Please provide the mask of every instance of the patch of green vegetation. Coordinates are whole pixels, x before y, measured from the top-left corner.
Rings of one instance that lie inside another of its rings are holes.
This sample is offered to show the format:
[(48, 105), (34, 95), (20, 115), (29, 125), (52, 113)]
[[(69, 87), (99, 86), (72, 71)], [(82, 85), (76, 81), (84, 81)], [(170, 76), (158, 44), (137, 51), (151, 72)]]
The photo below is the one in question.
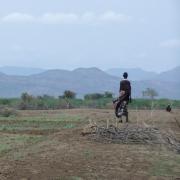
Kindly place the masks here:
[(50, 180), (83, 180), (83, 178), (77, 176), (73, 176), (67, 177), (58, 176), (56, 177), (49, 177)]
[(180, 157), (178, 156), (174, 156), (173, 158), (161, 157), (156, 159), (158, 160), (154, 161), (152, 169), (150, 170), (150, 174), (156, 176), (178, 176), (179, 178), (180, 174), (180, 170), (179, 172), (180, 166)]
[(63, 128), (65, 129), (69, 129), (77, 127), (74, 125), (76, 124), (66, 124)]
[(84, 155), (86, 159), (92, 158), (94, 156), (92, 151), (88, 149), (87, 149), (83, 151), (83, 155)]
[(60, 122), (56, 121), (52, 122), (50, 121), (42, 122), (34, 121), (36, 122), (30, 121), (20, 121), (22, 122), (17, 122), (9, 124), (4, 124), (0, 126), (0, 131), (16, 131), (31, 130), (35, 130), (33, 129), (39, 130), (56, 129), (64, 127), (65, 124), (66, 126), (66, 122)]
[(4, 144), (0, 142), (0, 155), (5, 153), (9, 151), (11, 148), (12, 147), (8, 144), (5, 144), (4, 142)]
[(18, 118), (15, 116), (4, 117), (0, 116), (0, 124), (1, 122), (2, 121), (15, 120)]
[(57, 115), (47, 116), (28, 117), (18, 117), (20, 118), (14, 117), (8, 117), (0, 118), (0, 131), (19, 131), (36, 129), (37, 130), (47, 130), (65, 128), (74, 128), (77, 124), (81, 122), (85, 122), (85, 118), (79, 115), (78, 115), (58, 114)]
[[(79, 123), (84, 122), (84, 117), (77, 114), (73, 115), (71, 114), (61, 113), (63, 112), (56, 114), (45, 114), (34, 116), (35, 115), (29, 116), (24, 116), (23, 118), (22, 114), (18, 117), (0, 117), (0, 131), (4, 133), (0, 135), (0, 156), (4, 155), (3, 154), (12, 150), (26, 147), (26, 145), (30, 145), (38, 142), (47, 137), (45, 136), (33, 135), (27, 134), (23, 135), (17, 134), (19, 133), (29, 131), (39, 131), (48, 130), (48, 131), (60, 129), (68, 129), (75, 128)], [(23, 156), (22, 151), (19, 151), (16, 155), (14, 153), (15, 159), (17, 159), (21, 158)], [(13, 133), (18, 133), (16, 134), (8, 134), (12, 132)]]
[(67, 123), (57, 122), (51, 123), (53, 122), (48, 122), (44, 123), (44, 122), (41, 123), (37, 122), (39, 123), (25, 122), (21, 122), (23, 123), (15, 124), (7, 125), (3, 125), (0, 127), (0, 131), (17, 131), (32, 130), (47, 130), (56, 129), (63, 128), (66, 124)]
[(40, 142), (44, 137), (40, 135), (32, 136), (34, 135), (19, 135), (13, 134), (11, 135), (1, 135), (0, 138), (0, 155), (1, 155), (7, 152), (16, 148), (24, 147), (25, 146), (30, 144), (34, 144)]
[(5, 117), (9, 117), (13, 116), (13, 117), (18, 115), (17, 111), (13, 108), (5, 107), (1, 109), (0, 110), (0, 116)]
[(54, 118), (50, 120), (53, 121), (61, 121), (68, 122), (72, 121), (73, 122), (77, 122), (84, 121), (85, 118), (81, 115), (76, 114), (78, 115), (73, 115), (67, 114), (63, 113), (65, 114), (56, 115), (58, 116), (52, 117)]
[(38, 121), (52, 121), (50, 122), (57, 121), (79, 121), (77, 122), (84, 120), (84, 117), (81, 115), (72, 115), (64, 113), (60, 113), (62, 114), (57, 114), (49, 116), (48, 114), (43, 115), (39, 116), (35, 116), (23, 117), (1, 117), (0, 115), (0, 121), (27, 121), (37, 122)]
[(29, 144), (33, 144), (39, 142), (41, 140), (42, 140), (43, 137), (40, 135), (33, 135), (35, 136), (29, 135), (17, 135), (16, 138), (12, 138), (13, 142), (15, 140), (16, 141), (18, 145), (23, 145), (27, 143)]
[[(14, 99), (4, 99), (0, 98), (0, 106), (4, 107), (8, 107), (17, 109), (26, 110), (26, 109), (33, 110), (45, 110), (52, 109), (50, 110), (59, 109), (76, 108), (106, 108), (111, 107), (107, 104), (112, 104), (112, 94), (104, 93), (106, 94), (93, 93), (95, 94), (89, 94), (85, 95), (84, 99), (71, 98), (69, 99), (68, 100), (61, 96), (58, 98), (46, 95), (42, 96), (35, 97), (26, 93), (25, 93), (23, 97)], [(165, 109), (168, 104), (171, 104), (173, 108), (180, 108), (180, 100), (160, 99), (155, 99), (153, 100), (154, 104), (153, 108), (156, 109)], [(132, 103), (129, 104), (129, 108), (136, 109), (136, 108), (141, 109), (150, 109), (152, 104), (150, 103), (152, 103), (151, 99), (140, 98), (138, 99), (133, 99)]]
[(72, 176), (71, 178), (70, 176), (70, 180), (84, 180), (80, 177), (76, 176)]

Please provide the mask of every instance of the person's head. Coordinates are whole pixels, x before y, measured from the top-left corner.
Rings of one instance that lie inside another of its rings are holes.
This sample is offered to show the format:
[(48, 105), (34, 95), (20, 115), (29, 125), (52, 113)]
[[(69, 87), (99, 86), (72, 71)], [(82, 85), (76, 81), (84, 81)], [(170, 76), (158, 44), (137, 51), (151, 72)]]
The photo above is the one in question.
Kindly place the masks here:
[(128, 75), (127, 71), (126, 73), (125, 71), (123, 74), (124, 79), (127, 79)]

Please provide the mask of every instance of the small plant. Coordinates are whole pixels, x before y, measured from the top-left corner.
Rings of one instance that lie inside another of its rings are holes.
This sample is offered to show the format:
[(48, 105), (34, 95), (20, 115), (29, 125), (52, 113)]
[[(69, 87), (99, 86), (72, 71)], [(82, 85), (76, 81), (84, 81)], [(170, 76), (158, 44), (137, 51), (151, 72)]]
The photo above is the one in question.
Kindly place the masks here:
[(90, 150), (85, 150), (83, 153), (86, 159), (92, 158), (94, 155), (92, 151)]
[(63, 127), (66, 129), (76, 128), (75, 127), (75, 125), (73, 124), (67, 124)]

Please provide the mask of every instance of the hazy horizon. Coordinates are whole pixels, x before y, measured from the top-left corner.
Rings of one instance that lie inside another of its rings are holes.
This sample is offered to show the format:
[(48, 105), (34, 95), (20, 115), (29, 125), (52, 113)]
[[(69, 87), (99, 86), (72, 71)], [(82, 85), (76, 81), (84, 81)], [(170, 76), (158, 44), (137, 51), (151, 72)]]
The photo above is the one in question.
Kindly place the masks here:
[(106, 72), (107, 71), (113, 69), (122, 69), (127, 70), (125, 69), (130, 70), (142, 70), (148, 72), (156, 73), (158, 74), (169, 71), (169, 70), (173, 70), (175, 68), (180, 67), (180, 66), (176, 66), (172, 68), (170, 68), (164, 71), (155, 71), (151, 70), (153, 71), (146, 69), (148, 70), (138, 67), (134, 67), (130, 68), (126, 67), (113, 67), (106, 69), (105, 69), (98, 67), (93, 66), (85, 67), (81, 67), (81, 66), (73, 68), (66, 69), (64, 68), (57, 68), (59, 67), (53, 68), (48, 68), (34, 67), (26, 66), (28, 67), (24, 66), (0, 66), (0, 68), (5, 68), (9, 69), (7, 68), (11, 69), (18, 68), (16, 69), (20, 68), (24, 69), (28, 68), (27, 69), (41, 70), (45, 71), (52, 70), (64, 70), (71, 71), (81, 68), (87, 69), (90, 68), (97, 68), (101, 70)]
[(167, 71), (180, 65), (180, 56), (179, 52), (180, 48), (180, 15), (179, 11), (180, 7), (180, 1), (176, 0), (147, 0), (149, 1), (139, 0), (135, 1), (129, 0), (125, 1), (119, 0), (114, 0), (110, 1), (106, 0), (93, 0), (86, 2), (82, 0), (64, 0), (60, 1), (56, 0), (52, 2), (45, 0), (36, 1), (32, 0), (28, 2), (21, 0), (12, 1), (8, 0), (4, 1), (0, 0), (1, 4), (0, 9), (0, 67), (5, 66), (16, 66), (49, 69), (63, 69), (72, 70), (81, 67), (96, 67), (105, 70), (113, 68), (140, 68), (147, 71), (160, 72)]

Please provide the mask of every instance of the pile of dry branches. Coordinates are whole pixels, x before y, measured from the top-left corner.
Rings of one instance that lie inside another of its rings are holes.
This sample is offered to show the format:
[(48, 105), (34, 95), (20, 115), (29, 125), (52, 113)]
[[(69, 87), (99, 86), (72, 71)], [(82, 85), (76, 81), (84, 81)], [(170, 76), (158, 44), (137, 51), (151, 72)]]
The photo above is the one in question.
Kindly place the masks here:
[(180, 142), (177, 141), (173, 134), (161, 132), (158, 128), (147, 126), (148, 127), (144, 126), (130, 124), (126, 124), (120, 128), (114, 127), (116, 126), (111, 125), (107, 128), (108, 127), (98, 127), (97, 125), (95, 129), (93, 126), (94, 130), (90, 134), (89, 132), (89, 137), (94, 140), (100, 142), (116, 143), (135, 144), (163, 144), (167, 146), (172, 149), (177, 150), (180, 154)]

